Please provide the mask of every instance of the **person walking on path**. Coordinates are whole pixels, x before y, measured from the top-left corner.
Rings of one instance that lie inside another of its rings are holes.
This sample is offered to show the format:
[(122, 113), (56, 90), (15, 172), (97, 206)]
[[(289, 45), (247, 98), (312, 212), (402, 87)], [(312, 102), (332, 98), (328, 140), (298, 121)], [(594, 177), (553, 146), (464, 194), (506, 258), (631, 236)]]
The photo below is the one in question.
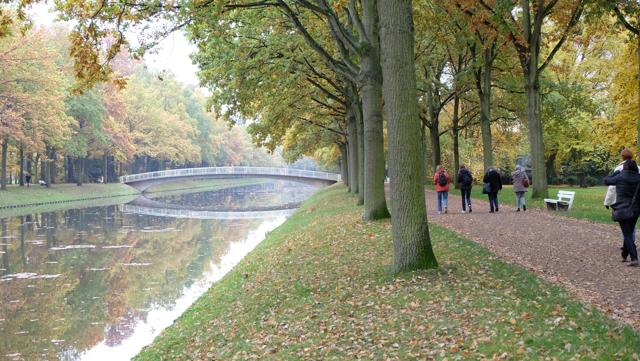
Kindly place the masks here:
[(458, 174), (457, 179), (459, 187), (461, 191), (462, 205), (462, 209), (461, 213), (466, 213), (467, 207), (470, 214), (472, 212), (471, 201), (471, 191), (473, 182), (473, 178), (471, 172), (463, 165), (461, 165)]
[(633, 234), (635, 229), (636, 223), (640, 214), (640, 207), (638, 204), (638, 192), (640, 189), (640, 177), (637, 164), (634, 160), (628, 160), (624, 162), (622, 171), (616, 172), (605, 178), (605, 185), (616, 185), (616, 202), (611, 206), (613, 209), (613, 219), (619, 223), (624, 239), (624, 245), (621, 251), (622, 261), (626, 262), (629, 255), (631, 259), (629, 266), (638, 267), (638, 256)]
[(490, 213), (499, 212), (498, 193), (502, 188), (501, 176), (495, 167), (490, 166), (484, 176), (483, 181), (484, 185), (483, 189), (483, 193), (488, 194), (490, 205)]
[(438, 214), (447, 213), (448, 209), (448, 194), (450, 179), (448, 174), (442, 165), (438, 165), (436, 168), (436, 171), (433, 178), (437, 193), (438, 197)]
[(512, 178), (513, 190), (516, 195), (516, 201), (517, 213), (521, 210), (526, 211), (526, 200), (525, 195), (528, 190), (529, 184), (530, 182), (525, 170), (522, 166), (518, 165), (515, 171), (511, 174)]
[(31, 180), (31, 175), (30, 173), (26, 173), (25, 176), (25, 182), (28, 188), (29, 186), (30, 188)]
[[(604, 206), (608, 209), (616, 202), (616, 185), (612, 185), (608, 187), (607, 192), (605, 196), (604, 202)], [(625, 161), (633, 159), (633, 152), (627, 148), (626, 148), (621, 151), (620, 155), (623, 161), (614, 168), (614, 172), (622, 172)]]
[[(606, 196), (605, 194), (604, 204), (605, 208), (609, 209), (616, 201), (616, 185), (608, 186)], [(620, 155), (623, 161), (617, 165), (614, 169), (614, 173), (617, 172), (622, 172), (625, 161), (633, 159), (633, 152), (627, 148), (626, 148), (621, 151)], [(634, 244), (636, 240), (636, 234), (635, 229), (632, 233), (633, 237)], [(623, 245), (619, 248), (623, 253), (625, 248), (624, 243), (624, 236), (623, 238)]]

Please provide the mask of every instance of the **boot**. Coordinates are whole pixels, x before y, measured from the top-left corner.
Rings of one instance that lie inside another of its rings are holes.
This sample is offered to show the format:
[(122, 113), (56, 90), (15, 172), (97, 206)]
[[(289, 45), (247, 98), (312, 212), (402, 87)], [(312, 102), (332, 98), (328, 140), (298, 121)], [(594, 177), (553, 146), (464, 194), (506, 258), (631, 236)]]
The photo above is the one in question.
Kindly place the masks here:
[(627, 265), (630, 267), (638, 267), (639, 265), (639, 263), (637, 259), (633, 260), (631, 260), (631, 262)]
[(526, 211), (526, 205), (523, 205), (522, 209), (523, 207), (523, 211)]

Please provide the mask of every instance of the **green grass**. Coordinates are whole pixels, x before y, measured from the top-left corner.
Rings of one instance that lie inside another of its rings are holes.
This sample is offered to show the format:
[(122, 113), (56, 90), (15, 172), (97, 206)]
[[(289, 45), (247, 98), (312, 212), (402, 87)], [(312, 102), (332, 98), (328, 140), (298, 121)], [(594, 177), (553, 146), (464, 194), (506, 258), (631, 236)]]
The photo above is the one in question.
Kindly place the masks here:
[(164, 184), (162, 184), (148, 188), (144, 193), (153, 194), (163, 193), (162, 196), (174, 194), (182, 194), (217, 190), (247, 185), (261, 184), (270, 182), (272, 180), (259, 178), (223, 179), (207, 179), (185, 180)]
[(50, 203), (79, 200), (94, 198), (112, 197), (125, 196), (139, 194), (139, 192), (133, 188), (126, 185), (117, 183), (101, 184), (88, 183), (80, 186), (73, 184), (57, 184), (53, 185), (49, 188), (35, 185), (28, 187), (10, 186), (6, 191), (0, 191), (0, 207), (13, 206), (21, 206), (45, 203)]
[(538, 278), (521, 267), (504, 262), (482, 247), (445, 229), (430, 225), (433, 242), (441, 267), (435, 270), (425, 270), (394, 276), (389, 271), (392, 258), (389, 221), (363, 222), (354, 197), (347, 194), (343, 186), (333, 186), (318, 193), (284, 224), (273, 232), (233, 270), (206, 293), (150, 346), (142, 351), (136, 360), (249, 359), (295, 360), (312, 359), (442, 359), (576, 360), (631, 360), (640, 352), (640, 338), (631, 328), (622, 326), (571, 298), (564, 290)]
[[(608, 187), (603, 186), (584, 188), (574, 187), (549, 187), (549, 198), (556, 198), (558, 190), (576, 191), (572, 210), (567, 212), (558, 212), (559, 215), (580, 219), (584, 219), (604, 223), (611, 223), (611, 212), (604, 207), (603, 202)], [(499, 203), (515, 207), (516, 204), (515, 195), (510, 185), (506, 185), (498, 195)], [(528, 208), (547, 208), (542, 199), (531, 199), (531, 190), (526, 195), (526, 203)], [(475, 185), (472, 190), (471, 198), (488, 201), (488, 196), (482, 193), (482, 185)], [(460, 195), (460, 191), (451, 187), (450, 194)], [(431, 185), (428, 189), (434, 189)]]
[(68, 209), (77, 209), (93, 207), (116, 205), (128, 203), (138, 197), (138, 193), (133, 195), (123, 196), (116, 196), (107, 198), (59, 203), (51, 203), (34, 206), (24, 206), (16, 208), (4, 208), (0, 209), (0, 218), (13, 217), (36, 214), (38, 213), (51, 212)]
[(126, 203), (140, 194), (137, 190), (126, 185), (116, 183), (100, 184), (88, 183), (79, 187), (74, 184), (55, 184), (48, 188), (40, 186), (22, 187), (10, 185), (6, 191), (0, 191), (0, 217), (11, 217), (71, 208), (81, 208)]

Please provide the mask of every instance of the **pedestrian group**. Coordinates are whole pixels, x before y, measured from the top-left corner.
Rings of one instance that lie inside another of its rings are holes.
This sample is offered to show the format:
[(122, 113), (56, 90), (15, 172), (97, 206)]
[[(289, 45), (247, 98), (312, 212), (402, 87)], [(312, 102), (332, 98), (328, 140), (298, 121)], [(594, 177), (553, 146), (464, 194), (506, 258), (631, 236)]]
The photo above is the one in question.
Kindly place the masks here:
[[(609, 186), (604, 201), (604, 206), (612, 211), (612, 219), (619, 224), (623, 238), (623, 244), (620, 248), (622, 262), (629, 262), (628, 266), (639, 267), (638, 255), (636, 244), (636, 224), (640, 214), (640, 172), (631, 150), (623, 149), (620, 154), (622, 161), (615, 168), (613, 173), (604, 179), (605, 184)], [(498, 194), (503, 189), (502, 177), (497, 167), (490, 166), (483, 177), (482, 193), (488, 196), (490, 213), (499, 212)], [(437, 193), (437, 206), (438, 214), (448, 213), (448, 198), (449, 186), (452, 182), (444, 166), (438, 164), (433, 179)], [(470, 170), (463, 165), (459, 168), (456, 179), (461, 196), (461, 213), (472, 213), (471, 195), (474, 179)], [(530, 184), (530, 180), (523, 166), (517, 166), (515, 171), (510, 174), (516, 198), (516, 212), (527, 211), (525, 196)]]
[[(502, 177), (499, 171), (496, 167), (490, 166), (484, 175), (482, 192), (488, 196), (490, 207), (490, 213), (499, 212), (498, 193), (503, 189)], [(448, 199), (449, 185), (452, 181), (444, 166), (438, 164), (433, 179), (437, 194), (437, 208), (438, 214), (448, 213)], [(459, 168), (456, 179), (461, 195), (461, 204), (462, 208), (461, 213), (472, 213), (471, 193), (474, 180), (472, 173), (468, 168), (463, 165)], [(528, 190), (530, 182), (526, 172), (523, 167), (517, 166), (515, 171), (511, 174), (513, 183), (513, 189), (516, 195), (516, 211), (526, 211), (526, 203), (525, 194)]]

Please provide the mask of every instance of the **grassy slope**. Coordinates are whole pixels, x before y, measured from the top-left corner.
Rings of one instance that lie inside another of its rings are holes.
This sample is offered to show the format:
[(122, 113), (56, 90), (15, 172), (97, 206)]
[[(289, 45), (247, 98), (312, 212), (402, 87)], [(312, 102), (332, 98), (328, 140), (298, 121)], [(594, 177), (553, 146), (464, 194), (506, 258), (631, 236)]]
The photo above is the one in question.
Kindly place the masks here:
[(522, 268), (503, 262), (483, 248), (442, 228), (431, 225), (434, 247), (441, 266), (438, 270), (419, 271), (394, 277), (387, 272), (391, 259), (390, 223), (386, 221), (367, 223), (361, 220), (361, 209), (355, 206), (355, 198), (346, 194), (342, 186), (334, 186), (320, 192), (283, 225), (273, 232), (229, 274), (215, 285), (149, 347), (138, 356), (137, 360), (244, 359), (396, 359), (407, 359), (432, 355), (437, 359), (477, 359), (502, 355), (503, 359), (538, 360), (549, 356), (561, 359), (629, 359), (640, 350), (640, 339), (630, 328), (621, 326), (572, 299), (562, 290), (541, 280)]
[[(603, 187), (577, 188), (564, 187), (560, 188), (554, 187), (549, 188), (549, 192), (550, 198), (556, 198), (558, 190), (562, 190), (575, 191), (576, 193), (572, 210), (568, 212), (563, 212), (558, 214), (570, 217), (581, 219), (586, 219), (598, 222), (611, 223), (611, 212), (602, 206), (607, 187)], [(500, 204), (506, 204), (515, 207), (515, 194), (512, 190), (512, 186), (505, 186), (503, 190), (499, 193), (499, 200)], [(527, 192), (527, 207), (540, 208), (545, 208), (546, 206), (542, 200), (531, 200), (531, 192)], [(487, 195), (482, 194), (482, 185), (475, 185), (472, 190), (472, 198), (480, 199), (488, 201)], [(459, 190), (452, 189), (452, 194), (459, 194)]]

